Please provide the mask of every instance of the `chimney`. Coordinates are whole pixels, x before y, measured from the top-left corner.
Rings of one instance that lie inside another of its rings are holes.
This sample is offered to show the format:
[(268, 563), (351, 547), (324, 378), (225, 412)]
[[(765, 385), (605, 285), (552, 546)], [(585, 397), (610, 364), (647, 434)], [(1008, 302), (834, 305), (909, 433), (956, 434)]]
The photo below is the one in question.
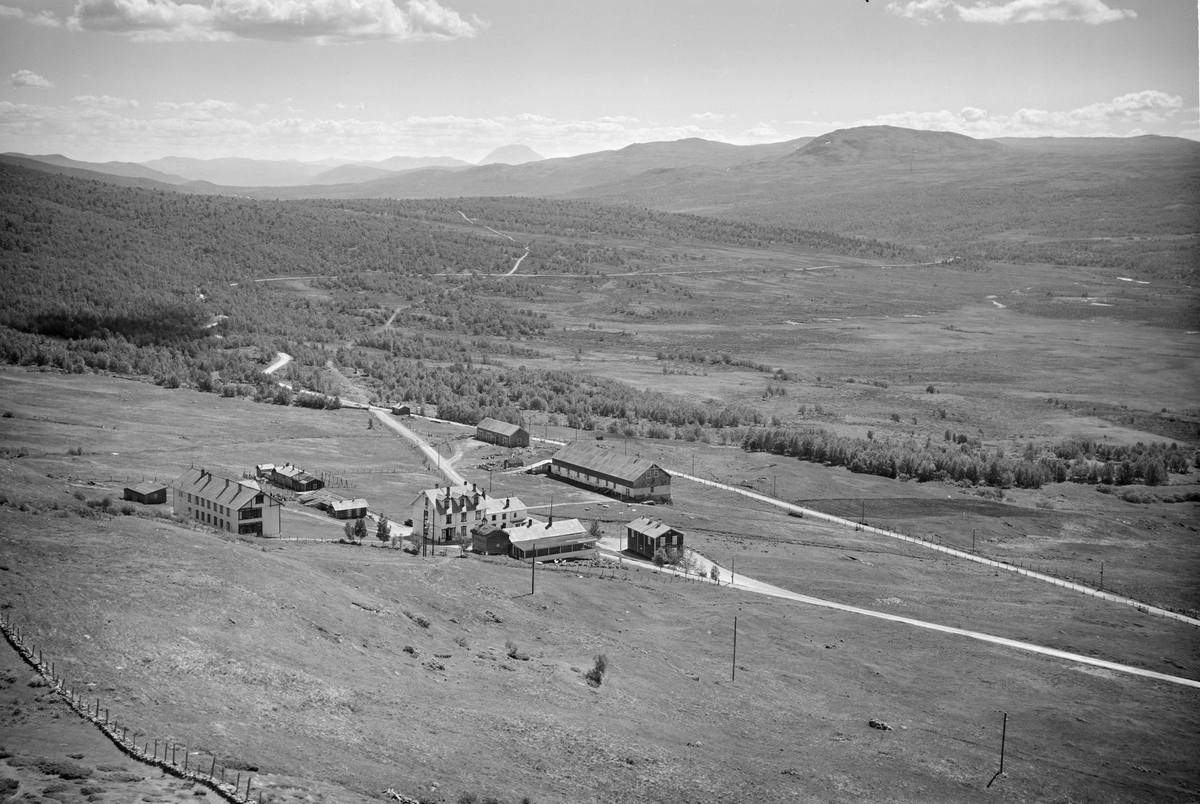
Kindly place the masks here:
[(510, 504), (510, 498), (505, 498), (505, 503), (503, 507), (506, 511), (509, 508)]
[(546, 525), (546, 529), (548, 529), (552, 526), (553, 522), (553, 515), (551, 515), (548, 520), (548, 521)]
[(476, 483), (474, 482), (472, 482), (472, 490), (475, 491), (476, 489)]

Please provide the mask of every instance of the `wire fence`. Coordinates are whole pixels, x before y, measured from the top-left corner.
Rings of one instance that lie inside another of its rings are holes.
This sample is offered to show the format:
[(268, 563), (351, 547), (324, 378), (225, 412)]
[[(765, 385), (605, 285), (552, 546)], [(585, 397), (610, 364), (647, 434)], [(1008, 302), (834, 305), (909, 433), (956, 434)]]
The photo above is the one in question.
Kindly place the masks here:
[[(202, 754), (176, 741), (153, 738), (149, 733), (132, 728), (109, 711), (101, 699), (79, 691), (58, 673), (55, 661), (43, 655), (42, 649), (33, 644), (14, 622), (9, 612), (0, 621), (0, 631), (11, 646), (37, 673), (54, 694), (60, 698), (80, 717), (94, 724), (122, 753), (139, 762), (156, 767), (173, 776), (207, 787), (232, 804), (246, 804), (254, 800), (262, 802), (262, 787), (254, 791), (252, 774), (232, 769), (233, 779), (228, 779), (232, 772), (213, 755)], [(252, 799), (252, 792), (257, 792), (257, 799)]]

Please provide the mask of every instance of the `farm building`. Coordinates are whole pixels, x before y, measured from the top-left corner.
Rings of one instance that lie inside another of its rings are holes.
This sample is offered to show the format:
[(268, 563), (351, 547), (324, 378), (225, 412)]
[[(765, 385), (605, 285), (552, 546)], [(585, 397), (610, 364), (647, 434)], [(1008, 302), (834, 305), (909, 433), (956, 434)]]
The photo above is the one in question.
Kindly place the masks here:
[(650, 461), (620, 454), (615, 451), (582, 444), (570, 444), (555, 452), (550, 465), (549, 474), (563, 480), (628, 500), (651, 500), (657, 502), (670, 502), (670, 474)]
[(491, 418), (485, 418), (476, 425), (476, 438), (484, 442), (511, 448), (529, 446), (530, 440), (528, 431), (523, 427)]
[(502, 527), (523, 521), (526, 517), (525, 505), (516, 497), (501, 498), (491, 497), (483, 490), (473, 484), (425, 490), (411, 504), (414, 537), (436, 542), (452, 542), (460, 538), (466, 539), (473, 527), (484, 522), (492, 522)]
[(167, 491), (167, 486), (163, 484), (154, 482), (144, 482), (135, 486), (123, 488), (123, 500), (137, 502), (145, 505), (166, 503)]
[(400, 404), (391, 406), (391, 414), (399, 416), (407, 416), (411, 415), (411, 410), (409, 405), (405, 404)]
[(281, 500), (263, 491), (256, 481), (231, 478), (192, 467), (171, 483), (174, 513), (232, 533), (268, 536), (277, 536), (281, 531)]
[(504, 528), (511, 544), (509, 556), (525, 562), (587, 558), (596, 554), (596, 538), (589, 535), (578, 519), (541, 522), (530, 518), (521, 524)]
[(367, 500), (360, 498), (334, 501), (330, 504), (331, 511), (335, 519), (358, 519), (366, 516), (368, 508)]
[(684, 545), (684, 532), (673, 528), (661, 522), (642, 517), (627, 524), (626, 528), (627, 538), (626, 550), (648, 557), (653, 558), (657, 550), (670, 548), (675, 549), (682, 549)]
[(318, 478), (291, 464), (281, 466), (275, 466), (271, 468), (268, 478), (275, 485), (298, 492), (305, 492), (319, 489), (324, 486), (324, 482)]
[(493, 555), (508, 555), (511, 545), (507, 531), (499, 525), (490, 521), (481, 523), (471, 530), (473, 551), (478, 554)]

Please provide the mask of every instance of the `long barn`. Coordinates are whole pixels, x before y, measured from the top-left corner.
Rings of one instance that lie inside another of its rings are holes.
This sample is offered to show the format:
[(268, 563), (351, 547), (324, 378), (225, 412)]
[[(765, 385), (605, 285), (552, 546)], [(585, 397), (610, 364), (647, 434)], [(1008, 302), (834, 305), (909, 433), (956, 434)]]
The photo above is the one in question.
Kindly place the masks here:
[(565, 446), (552, 457), (549, 473), (557, 478), (626, 500), (649, 500), (657, 502), (671, 502), (671, 475), (665, 470), (648, 460), (622, 455), (615, 451), (578, 443)]

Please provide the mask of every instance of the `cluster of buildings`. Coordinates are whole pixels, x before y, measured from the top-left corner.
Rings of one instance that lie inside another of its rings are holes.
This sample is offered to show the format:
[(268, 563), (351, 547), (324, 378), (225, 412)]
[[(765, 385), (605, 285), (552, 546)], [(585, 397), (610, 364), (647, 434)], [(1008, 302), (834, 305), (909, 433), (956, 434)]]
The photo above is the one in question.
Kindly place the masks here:
[[(529, 515), (526, 505), (516, 496), (496, 497), (474, 483), (423, 490), (410, 504), (413, 540), (433, 544), (470, 544), (476, 553), (508, 556), (525, 562), (589, 557), (597, 552), (597, 538), (577, 519), (537, 519)], [(193, 467), (169, 484), (144, 483), (126, 488), (124, 498), (147, 504), (166, 504), (169, 487), (175, 514), (227, 532), (245, 535), (276, 536), (281, 533), (281, 510), (285, 501), (269, 490), (273, 485), (296, 493), (299, 500), (322, 507), (339, 520), (365, 517), (368, 508), (366, 499), (344, 499), (323, 491), (324, 481), (293, 465), (259, 464), (253, 478), (236, 478)], [(541, 471), (558, 480), (629, 501), (651, 503), (670, 502), (671, 475), (653, 462), (596, 446), (576, 443), (560, 448)], [(625, 550), (651, 559), (660, 551), (683, 550), (684, 532), (643, 516), (625, 525)], [(476, 438), (498, 446), (515, 448), (529, 445), (529, 434), (523, 427), (487, 418), (477, 425)]]

